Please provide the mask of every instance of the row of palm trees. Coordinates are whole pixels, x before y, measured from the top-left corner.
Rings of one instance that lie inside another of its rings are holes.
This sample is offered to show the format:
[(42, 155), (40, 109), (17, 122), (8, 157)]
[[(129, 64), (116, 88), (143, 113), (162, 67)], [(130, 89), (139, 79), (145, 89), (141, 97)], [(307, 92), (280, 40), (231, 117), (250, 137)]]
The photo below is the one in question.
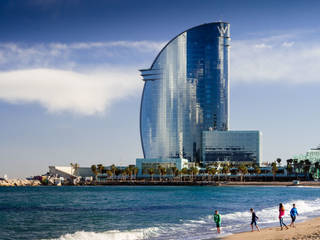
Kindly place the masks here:
[(170, 168), (166, 168), (160, 165), (156, 168), (157, 169), (150, 167), (152, 168), (145, 169), (143, 172), (143, 174), (148, 174), (150, 177), (152, 181), (155, 174), (157, 174), (159, 177), (160, 182), (164, 176), (167, 176), (176, 177), (180, 176), (180, 179), (184, 179), (185, 175), (191, 176), (192, 181), (196, 175), (199, 173), (199, 169), (195, 167), (187, 168), (183, 168), (180, 170), (176, 167), (174, 166)]
[[(209, 181), (217, 175), (219, 181), (220, 174), (228, 175), (229, 173), (234, 174), (240, 174), (241, 180), (242, 182), (244, 176), (250, 172), (258, 175), (262, 172), (258, 165), (254, 164), (244, 164), (236, 165), (228, 162), (222, 163), (216, 162), (211, 165), (206, 167), (206, 169), (200, 171), (198, 167), (184, 168), (180, 170), (175, 166), (167, 168), (161, 165), (144, 169), (142, 173), (149, 176), (152, 182), (156, 174), (160, 181), (161, 181), (165, 178), (175, 179), (179, 177), (181, 182), (187, 179), (193, 181), (199, 173), (203, 176), (206, 176)], [(100, 174), (106, 174), (108, 178), (114, 180), (120, 176), (122, 180), (127, 180), (129, 176), (129, 180), (137, 179), (137, 176), (139, 169), (133, 165), (129, 166), (124, 169), (119, 169), (113, 163), (109, 168), (105, 168), (101, 163), (97, 165), (92, 165), (91, 169), (96, 178)], [(309, 176), (310, 170), (320, 172), (320, 163), (318, 162), (312, 165), (308, 159), (299, 161), (296, 159), (287, 159), (287, 174), (299, 174), (304, 173), (308, 178)], [(282, 160), (278, 158), (270, 165), (274, 181)], [(76, 175), (79, 168), (79, 163), (71, 164), (75, 175)]]
[[(214, 176), (218, 175), (218, 181), (220, 173), (226, 175), (230, 173), (235, 174), (241, 174), (241, 180), (243, 180), (243, 176), (249, 173), (249, 168), (251, 169), (253, 166), (253, 172), (256, 174), (261, 174), (261, 169), (257, 165), (253, 164), (245, 164), (235, 165), (231, 163), (220, 163), (216, 162), (209, 166), (206, 167), (205, 171), (201, 171), (201, 174), (206, 175), (210, 182)], [(187, 168), (183, 168), (180, 170), (175, 166), (168, 168), (159, 165), (155, 168), (151, 167), (143, 170), (143, 174), (150, 176), (151, 181), (154, 181), (154, 175), (158, 176), (160, 181), (162, 181), (164, 177), (168, 178), (175, 178), (179, 177), (181, 181), (185, 181), (189, 178), (192, 182), (199, 173), (199, 168), (195, 167)], [(91, 169), (97, 179), (97, 174), (107, 174), (108, 177), (113, 180), (117, 177), (121, 175), (121, 180), (126, 180), (129, 175), (130, 180), (136, 179), (139, 169), (133, 166), (130, 166), (126, 168), (121, 170), (117, 168), (114, 164), (107, 169), (101, 164), (96, 165), (92, 165)]]
[[(287, 162), (287, 166), (285, 167), (288, 175), (295, 174), (296, 176), (299, 174), (304, 174), (308, 179), (310, 178), (310, 174), (315, 174), (316, 172), (317, 177), (318, 177), (320, 169), (320, 161), (313, 163), (308, 159), (303, 160), (293, 159), (287, 159), (286, 162)], [(280, 168), (281, 158), (277, 158), (276, 161), (271, 164), (272, 170), (272, 171), (274, 178), (278, 170), (279, 165)], [(278, 164), (278, 166), (277, 167), (277, 162)]]
[(297, 175), (297, 174), (302, 173), (306, 175), (309, 179), (310, 174), (315, 174), (315, 172), (318, 176), (320, 169), (320, 162), (310, 163), (312, 162), (308, 159), (298, 161), (300, 160), (297, 159), (288, 159), (287, 162), (287, 167), (286, 167), (289, 174), (293, 174), (293, 173)]
[(254, 173), (259, 174), (261, 173), (261, 169), (257, 165), (247, 164), (234, 165), (230, 163), (214, 163), (213, 165), (207, 166), (204, 171), (199, 171), (198, 167), (184, 168), (178, 171), (177, 167), (165, 168), (159, 165), (157, 169), (153, 168), (149, 168), (144, 170), (143, 174), (148, 174), (153, 182), (154, 175), (157, 174), (161, 182), (162, 177), (166, 175), (168, 177), (179, 177), (181, 181), (185, 181), (188, 177), (192, 182), (199, 173), (207, 176), (208, 181), (211, 181), (214, 176), (218, 175), (218, 181), (220, 173), (226, 175), (230, 173), (237, 174), (238, 172), (241, 176), (241, 180), (243, 180), (243, 176), (249, 173), (249, 168), (253, 168)]
[(100, 174), (105, 174), (110, 178), (113, 180), (115, 180), (115, 178), (121, 175), (122, 180), (123, 179), (127, 179), (128, 175), (130, 178), (130, 180), (136, 179), (136, 177), (138, 173), (138, 168), (133, 166), (129, 166), (124, 169), (118, 169), (114, 164), (109, 167), (110, 168), (105, 169), (105, 167), (101, 164), (97, 164), (99, 165), (93, 165), (91, 166), (91, 170), (95, 176), (96, 179), (97, 177), (97, 175)]
[[(289, 174), (296, 173), (302, 173), (306, 174), (309, 173), (311, 169), (315, 170), (319, 170), (320, 162), (310, 163), (312, 162), (308, 159), (302, 160), (299, 161), (298, 159), (288, 159), (286, 160), (287, 164), (286, 168)], [(281, 160), (282, 162), (281, 158), (277, 158), (276, 161), (280, 167)], [(274, 164), (276, 164), (275, 162)]]

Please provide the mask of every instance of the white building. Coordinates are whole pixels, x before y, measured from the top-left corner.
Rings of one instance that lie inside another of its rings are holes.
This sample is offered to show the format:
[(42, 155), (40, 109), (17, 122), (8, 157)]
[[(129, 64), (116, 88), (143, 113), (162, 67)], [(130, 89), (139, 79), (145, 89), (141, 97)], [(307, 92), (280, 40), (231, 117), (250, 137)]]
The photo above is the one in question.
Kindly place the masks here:
[(320, 144), (318, 147), (314, 148), (312, 148), (305, 153), (306, 154), (301, 154), (293, 156), (293, 159), (297, 159), (299, 161), (308, 159), (311, 163), (320, 162)]
[(52, 176), (58, 176), (62, 177), (66, 179), (70, 179), (78, 176), (83, 177), (93, 177), (94, 175), (90, 167), (82, 167), (76, 168), (76, 169), (70, 166), (49, 166), (49, 174)]

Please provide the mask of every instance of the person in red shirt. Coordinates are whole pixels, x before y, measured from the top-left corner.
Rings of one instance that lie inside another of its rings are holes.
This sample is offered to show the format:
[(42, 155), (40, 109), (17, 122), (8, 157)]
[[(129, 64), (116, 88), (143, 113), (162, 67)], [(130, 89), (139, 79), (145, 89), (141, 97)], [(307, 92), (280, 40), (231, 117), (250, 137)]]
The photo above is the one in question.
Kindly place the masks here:
[(279, 206), (279, 218), (281, 230), (283, 230), (283, 226), (287, 227), (285, 228), (288, 229), (287, 225), (283, 222), (283, 218), (284, 218), (285, 211), (284, 207), (282, 203), (280, 203)]

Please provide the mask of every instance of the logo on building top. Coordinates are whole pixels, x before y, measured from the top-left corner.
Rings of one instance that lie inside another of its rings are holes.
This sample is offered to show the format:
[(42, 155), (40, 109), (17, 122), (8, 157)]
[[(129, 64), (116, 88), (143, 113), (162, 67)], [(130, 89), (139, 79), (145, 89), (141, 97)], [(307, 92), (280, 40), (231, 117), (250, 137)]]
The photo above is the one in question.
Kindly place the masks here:
[(220, 36), (225, 36), (227, 33), (228, 29), (228, 25), (224, 26), (226, 27), (220, 26), (217, 27), (220, 33)]

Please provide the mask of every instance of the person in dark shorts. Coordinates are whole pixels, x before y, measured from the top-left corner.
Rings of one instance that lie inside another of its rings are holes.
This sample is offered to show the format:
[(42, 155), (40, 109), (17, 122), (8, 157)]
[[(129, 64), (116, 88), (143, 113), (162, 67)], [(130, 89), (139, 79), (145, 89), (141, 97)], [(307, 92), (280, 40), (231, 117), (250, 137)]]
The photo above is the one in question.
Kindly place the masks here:
[(221, 216), (218, 211), (219, 210), (215, 210), (214, 219), (215, 224), (216, 222), (217, 232), (219, 234), (220, 234), (221, 222)]
[(290, 225), (290, 227), (294, 227), (295, 229), (295, 225), (296, 217), (299, 215), (296, 207), (294, 203), (293, 205), (293, 208), (291, 209), (290, 214), (292, 221)]
[(251, 208), (250, 211), (252, 215), (251, 224), (252, 233), (254, 231), (253, 229), (253, 225), (255, 225), (255, 226), (260, 233), (260, 229), (259, 226), (258, 226), (256, 221), (259, 219), (256, 215), (253, 208)]

